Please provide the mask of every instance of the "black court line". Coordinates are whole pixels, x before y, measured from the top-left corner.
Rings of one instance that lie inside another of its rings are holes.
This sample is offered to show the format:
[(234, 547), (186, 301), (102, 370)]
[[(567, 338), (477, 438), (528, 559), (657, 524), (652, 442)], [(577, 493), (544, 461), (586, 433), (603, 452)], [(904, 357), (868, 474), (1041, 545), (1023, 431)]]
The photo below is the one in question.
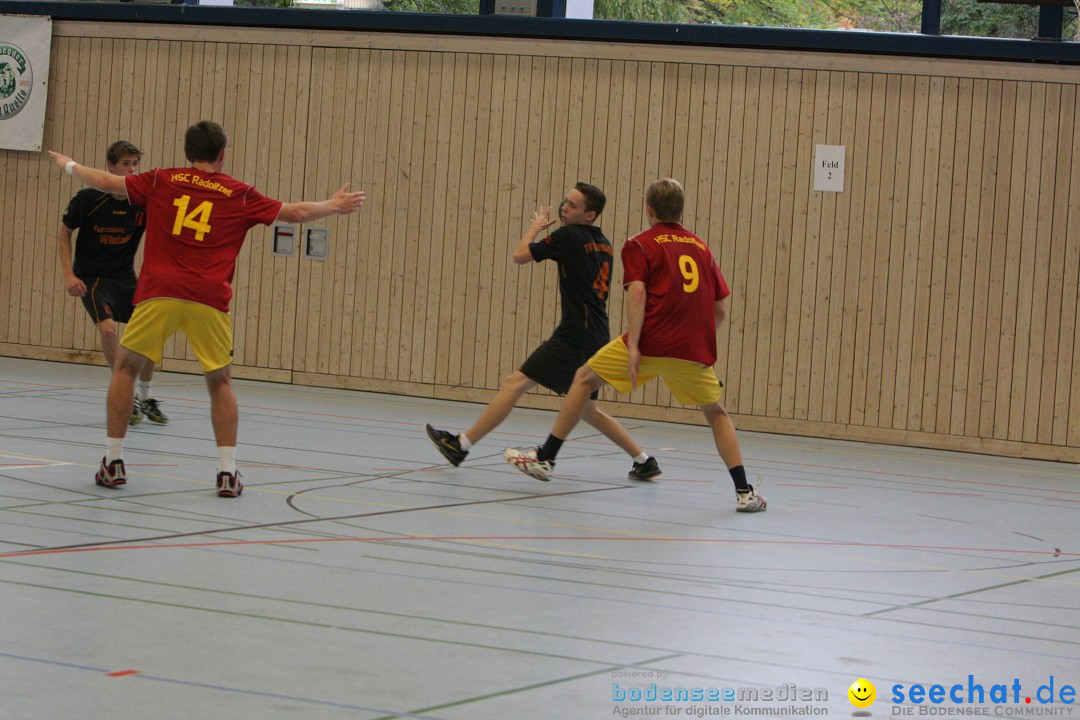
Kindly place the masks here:
[(121, 546), (131, 544), (173, 540), (181, 538), (247, 530), (253, 530), (284, 527), (319, 522), (331, 522), (431, 510), (438, 510), (461, 507), (568, 496), (622, 489), (631, 489), (633, 486), (613, 486), (615, 487), (595, 488), (555, 493), (525, 495), (515, 498), (502, 498), (405, 508), (337, 516), (319, 517), (243, 526), (229, 527), (216, 530), (210, 529), (205, 530), (148, 537), (126, 539), (41, 548), (50, 551), (73, 550), (95, 547), (110, 546)]

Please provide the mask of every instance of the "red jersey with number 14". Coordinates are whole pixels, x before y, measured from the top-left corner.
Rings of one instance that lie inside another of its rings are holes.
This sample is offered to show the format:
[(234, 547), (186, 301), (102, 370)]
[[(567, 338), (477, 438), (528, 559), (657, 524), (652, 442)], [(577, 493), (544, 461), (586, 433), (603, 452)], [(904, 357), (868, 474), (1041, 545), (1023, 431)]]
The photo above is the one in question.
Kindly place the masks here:
[(268, 198), (251, 186), (222, 173), (214, 173), (188, 167), (155, 170), (126, 177), (128, 198), (132, 203), (145, 207), (147, 216), (144, 257), (134, 300), (136, 304), (148, 299), (164, 297), (198, 302), (228, 313), (232, 293), (231, 284), (235, 270), (236, 259), (251, 227), (257, 224), (269, 225), (276, 220), (282, 205), (280, 201)]
[(730, 290), (709, 249), (701, 239), (677, 223), (659, 223), (627, 241), (621, 254), (624, 271), (624, 287), (634, 281), (644, 282), (647, 294), (644, 318), (639, 347), (642, 356), (676, 358), (711, 366), (716, 363), (715, 303), (730, 295)]

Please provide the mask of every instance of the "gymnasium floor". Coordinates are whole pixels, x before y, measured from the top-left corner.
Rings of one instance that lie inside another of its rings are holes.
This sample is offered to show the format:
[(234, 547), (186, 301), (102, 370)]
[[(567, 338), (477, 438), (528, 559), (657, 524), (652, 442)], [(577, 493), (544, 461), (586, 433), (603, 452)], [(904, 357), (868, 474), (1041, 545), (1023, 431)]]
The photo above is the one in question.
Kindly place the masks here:
[[(553, 413), (519, 409), (457, 469), (443, 463), (424, 435), (423, 422), (464, 429), (480, 410), (476, 405), (237, 380), (241, 411), (240, 463), (247, 487), (240, 500), (217, 499), (211, 490), (215, 465), (206, 394), (200, 377), (160, 373), (154, 387), (171, 424), (133, 428), (125, 445), (130, 484), (114, 491), (91, 482), (103, 447), (105, 368), (0, 358), (0, 718), (10, 719), (106, 718), (592, 720), (614, 717), (817, 716), (956, 714), (1080, 716), (1064, 686), (1080, 687), (1080, 471), (1073, 465), (747, 433), (741, 436), (751, 479), (770, 501), (767, 513), (736, 515), (733, 491), (703, 428), (636, 421), (626, 423), (640, 443), (658, 455), (665, 474), (654, 484), (625, 480), (629, 460), (583, 425), (564, 449), (552, 483), (533, 481), (503, 463), (502, 447), (535, 443), (547, 433)], [(864, 711), (848, 701), (848, 687), (862, 677), (876, 686), (877, 699)], [(912, 684), (943, 685), (944, 699), (910, 702)], [(905, 702), (892, 702), (897, 684)]]

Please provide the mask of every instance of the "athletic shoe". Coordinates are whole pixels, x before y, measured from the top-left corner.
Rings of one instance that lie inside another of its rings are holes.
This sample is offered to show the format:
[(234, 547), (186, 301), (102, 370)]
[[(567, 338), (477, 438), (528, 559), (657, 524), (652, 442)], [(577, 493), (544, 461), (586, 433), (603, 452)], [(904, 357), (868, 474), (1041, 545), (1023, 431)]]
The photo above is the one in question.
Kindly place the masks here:
[(141, 409), (139, 400), (137, 398), (134, 402), (132, 413), (129, 419), (129, 426), (135, 426), (141, 423), (143, 416)]
[(425, 428), (428, 436), (443, 456), (454, 466), (459, 466), (468, 455), (468, 451), (462, 449), (458, 437), (452, 433), (434, 428), (432, 425), (426, 423)]
[(216, 484), (218, 497), (231, 498), (239, 497), (243, 490), (243, 485), (240, 481), (240, 474), (238, 470), (236, 473), (220, 472), (217, 475)]
[(522, 472), (538, 480), (549, 481), (555, 464), (552, 460), (539, 460), (537, 456), (539, 448), (522, 449), (508, 448), (503, 453), (504, 458), (513, 466)]
[(737, 491), (737, 504), (736, 511), (739, 512), (751, 513), (765, 511), (767, 506), (766, 499), (754, 492), (753, 488), (751, 485), (747, 491)]
[(644, 463), (634, 462), (632, 468), (628, 474), (629, 479), (641, 481), (648, 481), (660, 475), (662, 472), (655, 457), (649, 456)]
[(152, 398), (139, 401), (139, 405), (143, 414), (145, 415), (146, 419), (157, 424), (168, 424), (168, 417), (164, 415), (161, 411), (157, 400)]
[(110, 463), (106, 464), (104, 456), (95, 478), (96, 485), (107, 487), (115, 487), (126, 484), (126, 469), (123, 460), (118, 458)]

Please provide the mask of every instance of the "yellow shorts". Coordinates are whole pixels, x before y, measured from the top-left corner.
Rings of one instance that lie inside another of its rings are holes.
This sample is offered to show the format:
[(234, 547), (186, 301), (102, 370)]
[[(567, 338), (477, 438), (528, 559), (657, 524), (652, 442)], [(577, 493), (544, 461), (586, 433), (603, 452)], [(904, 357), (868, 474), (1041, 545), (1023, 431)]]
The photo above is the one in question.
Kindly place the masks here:
[(132, 314), (121, 342), (123, 346), (150, 359), (156, 364), (161, 363), (164, 343), (180, 329), (184, 332), (205, 374), (231, 364), (233, 348), (230, 315), (209, 306), (194, 302), (170, 298), (155, 298), (139, 303)]
[[(639, 364), (638, 385), (643, 385), (659, 376), (663, 379), (677, 401), (685, 405), (708, 406), (719, 400), (722, 393), (722, 386), (711, 367), (681, 359), (642, 356)], [(621, 393), (628, 393), (632, 391), (629, 374), (629, 352), (622, 339), (618, 337), (596, 352), (587, 364), (598, 375)]]

